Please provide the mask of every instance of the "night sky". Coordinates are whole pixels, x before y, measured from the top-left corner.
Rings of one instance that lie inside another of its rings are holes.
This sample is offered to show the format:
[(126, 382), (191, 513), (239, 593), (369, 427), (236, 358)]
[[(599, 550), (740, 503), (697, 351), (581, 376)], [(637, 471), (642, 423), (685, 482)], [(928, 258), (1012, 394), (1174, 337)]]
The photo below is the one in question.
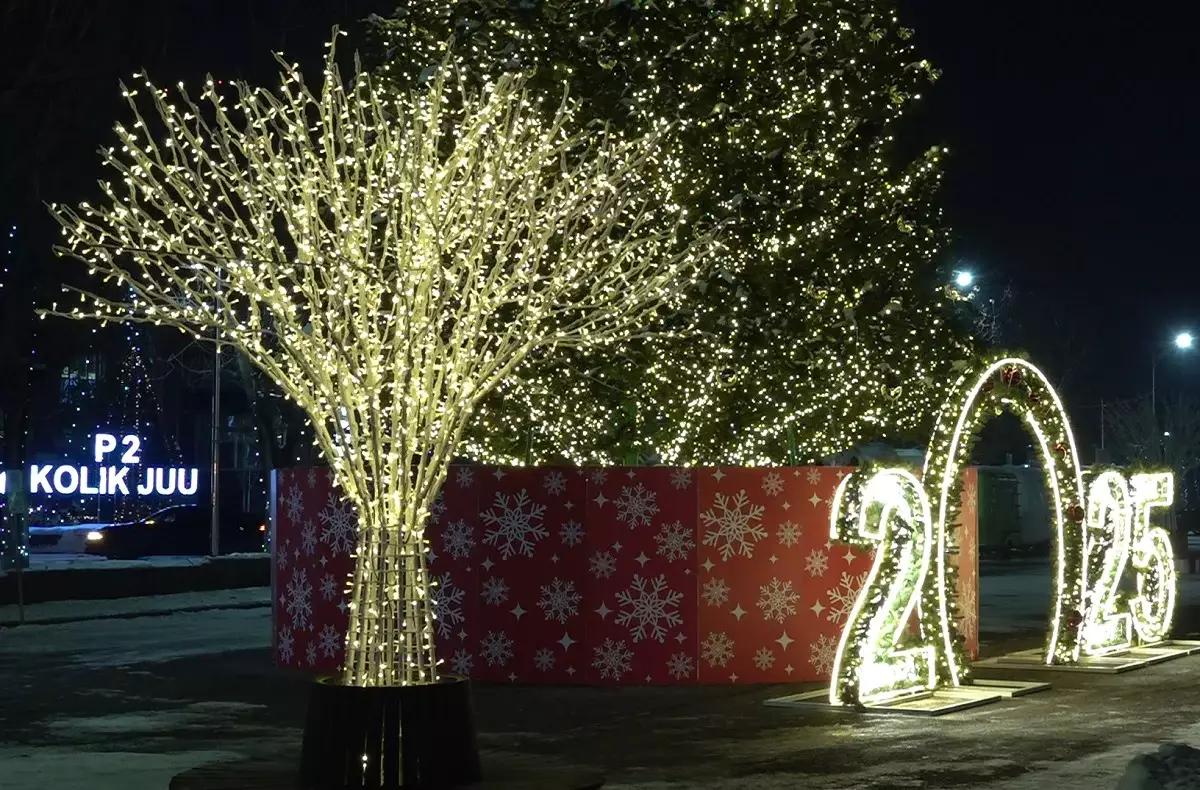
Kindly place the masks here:
[[(1198, 131), (1191, 28), (1163, 3), (1150, 0), (1107, 12), (1092, 4), (1032, 0), (986, 3), (957, 0), (901, 0), (902, 18), (916, 30), (919, 50), (944, 72), (911, 122), (918, 139), (950, 146), (945, 204), (956, 238), (952, 256), (979, 275), (984, 298), (1010, 287), (1015, 299), (1006, 309), (1006, 345), (1027, 347), (1065, 387), (1073, 416), (1082, 433), (1091, 432), (1100, 399), (1134, 395), (1148, 390), (1150, 353), (1181, 329), (1200, 330), (1196, 267), (1191, 240), (1199, 166), (1192, 147)], [(351, 24), (374, 9), (386, 13), (391, 4), (357, 0), (315, 3), (219, 0), (53, 2), (16, 4), (57, 11), (57, 25), (74, 14), (85, 21), (40, 38), (3, 31), (8, 54), (0, 54), (0, 92), (31, 53), (45, 53), (46, 78), (72, 99), (52, 114), (28, 96), (4, 108), (0, 178), (7, 186), (0, 205), (79, 197), (87, 188), (95, 151), (119, 111), (116, 80), (144, 64), (159, 82), (198, 78), (207, 70), (228, 77), (269, 77), (274, 73), (269, 50), (282, 47), (309, 61), (334, 23)], [(1199, 352), (1193, 360), (1170, 356), (1160, 367), (1160, 390), (1200, 386)], [(21, 136), (45, 139), (50, 131), (73, 138), (30, 154)], [(45, 174), (33, 185), (27, 179), (33, 170)]]

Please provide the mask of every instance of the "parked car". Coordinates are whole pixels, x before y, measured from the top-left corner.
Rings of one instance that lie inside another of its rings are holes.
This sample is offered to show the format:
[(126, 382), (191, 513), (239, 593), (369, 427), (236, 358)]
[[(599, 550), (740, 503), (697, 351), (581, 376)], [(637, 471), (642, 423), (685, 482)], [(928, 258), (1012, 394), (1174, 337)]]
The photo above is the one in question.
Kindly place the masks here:
[[(210, 548), (210, 509), (195, 505), (179, 505), (162, 509), (141, 519), (123, 523), (96, 525), (86, 533), (86, 553), (124, 559), (158, 555), (208, 555)], [(220, 518), (219, 547), (222, 554), (266, 551), (267, 525), (261, 517), (239, 512), (225, 512)]]

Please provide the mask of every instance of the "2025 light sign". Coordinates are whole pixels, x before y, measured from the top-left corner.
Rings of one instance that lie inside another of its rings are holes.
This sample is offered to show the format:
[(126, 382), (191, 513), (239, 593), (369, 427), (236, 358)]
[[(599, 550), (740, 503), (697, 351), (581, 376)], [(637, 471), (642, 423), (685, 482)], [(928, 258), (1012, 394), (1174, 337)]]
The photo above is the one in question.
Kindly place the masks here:
[[(961, 473), (982, 425), (992, 416), (1008, 410), (1020, 418), (1036, 440), (1052, 507), (1054, 559), (1054, 598), (1044, 654), (1046, 664), (1071, 664), (1086, 656), (1102, 655), (1166, 639), (1173, 617), (1177, 587), (1169, 533), (1153, 524), (1154, 513), (1173, 503), (1173, 475), (1169, 472), (1127, 474), (1112, 468), (1091, 471), (1087, 486), (1063, 403), (1042, 372), (1024, 359), (1003, 354), (964, 374), (955, 382), (937, 418), (921, 475), (902, 468), (862, 468), (843, 478), (835, 495), (830, 527), (832, 538), (874, 548), (874, 561), (842, 631), (828, 694), (831, 704), (868, 705), (968, 682), (968, 665), (957, 630), (956, 569), (948, 560), (960, 502)], [(1136, 592), (1124, 592), (1120, 584), (1129, 572), (1134, 576)]]

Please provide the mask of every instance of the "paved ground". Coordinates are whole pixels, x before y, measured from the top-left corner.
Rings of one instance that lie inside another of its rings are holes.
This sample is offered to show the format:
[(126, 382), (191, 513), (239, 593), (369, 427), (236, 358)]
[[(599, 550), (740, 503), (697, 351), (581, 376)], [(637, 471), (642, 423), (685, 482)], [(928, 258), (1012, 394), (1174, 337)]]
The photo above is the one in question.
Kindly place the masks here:
[[(602, 690), (571, 688), (481, 687), (475, 693), (483, 744), (487, 749), (548, 755), (604, 769), (612, 787), (642, 790), (677, 788), (878, 788), (955, 787), (1006, 790), (1054, 788), (1113, 789), (1129, 757), (1172, 739), (1200, 744), (1200, 658), (1188, 658), (1119, 676), (1098, 677), (1056, 673), (1054, 691), (938, 719), (795, 712), (762, 707), (764, 699), (796, 691), (796, 687)], [(296, 753), (305, 702), (306, 681), (271, 668), (267, 652), (268, 610), (241, 609), (0, 629), (0, 786), (6, 790), (77, 788), (92, 790), (162, 790), (172, 774), (200, 764), (246, 756)], [(1011, 630), (988, 641), (990, 650), (1038, 644), (1040, 636)], [(1200, 607), (1189, 607), (1183, 628), (1200, 622)]]

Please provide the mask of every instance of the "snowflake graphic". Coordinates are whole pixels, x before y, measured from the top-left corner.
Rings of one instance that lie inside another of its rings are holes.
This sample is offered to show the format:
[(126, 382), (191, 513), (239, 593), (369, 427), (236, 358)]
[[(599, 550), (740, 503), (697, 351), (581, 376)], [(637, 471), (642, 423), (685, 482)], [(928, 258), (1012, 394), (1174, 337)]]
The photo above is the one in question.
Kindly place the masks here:
[(504, 666), (513, 655), (513, 642), (506, 634), (500, 631), (489, 631), (481, 641), (480, 648), (480, 654), (489, 666), (499, 665)]
[(781, 545), (790, 548), (798, 543), (801, 535), (801, 527), (790, 521), (784, 521), (779, 526), (776, 533), (776, 537)]
[(459, 648), (454, 654), (450, 662), (451, 666), (451, 670), (455, 675), (464, 676), (469, 676), (473, 669), (474, 659), (470, 652), (464, 648)]
[(794, 615), (796, 611), (795, 603), (801, 597), (793, 590), (791, 581), (782, 581), (777, 578), (772, 578), (768, 584), (760, 586), (760, 595), (757, 605), (763, 612), (764, 620), (775, 620), (782, 624), (788, 615)]
[(470, 525), (462, 518), (449, 523), (442, 533), (443, 551), (455, 559), (461, 559), (467, 557), (476, 543)]
[(326, 573), (322, 578), (320, 584), (320, 593), (323, 600), (328, 601), (332, 601), (337, 595), (339, 591), (337, 582), (335, 578), (332, 574)]
[(756, 653), (753, 659), (755, 665), (760, 671), (765, 671), (771, 668), (775, 661), (775, 655), (768, 647), (762, 647)]
[(459, 487), (466, 488), (472, 486), (474, 480), (473, 469), (467, 466), (459, 466), (456, 471), (456, 482)]
[(634, 486), (623, 486), (621, 494), (615, 501), (618, 521), (626, 523), (632, 528), (649, 525), (653, 516), (658, 513), (659, 508), (656, 502), (656, 496), (654, 492), (648, 489), (642, 483), (638, 483)]
[(671, 484), (675, 489), (680, 490), (688, 488), (692, 482), (692, 470), (685, 468), (674, 468), (671, 472)]
[(324, 525), (321, 534), (321, 541), (330, 547), (331, 556), (336, 556), (343, 553), (349, 554), (353, 548), (356, 530), (356, 519), (349, 503), (331, 492), (326, 507), (318, 513), (318, 519)]
[(509, 587), (503, 578), (495, 577), (490, 577), (482, 584), (482, 596), (485, 602), (490, 605), (499, 605), (507, 601), (509, 593)]
[(597, 578), (604, 579), (608, 579), (614, 574), (616, 567), (616, 560), (609, 551), (597, 552), (589, 559), (589, 565), (591, 573)]
[(343, 638), (332, 625), (327, 624), (322, 629), (318, 637), (321, 652), (324, 657), (329, 658), (335, 657), (343, 646), (344, 642)]
[(297, 572), (292, 575), (287, 584), (283, 602), (286, 611), (291, 621), (291, 628), (296, 631), (311, 629), (310, 618), (312, 614), (312, 586), (303, 572)]
[(965, 638), (969, 641), (974, 639), (977, 635), (978, 623), (977, 592), (974, 586), (960, 585), (958, 600), (959, 612), (959, 628)]
[(289, 663), (293, 660), (294, 654), (294, 639), (291, 629), (285, 626), (280, 630), (278, 638), (277, 647), (278, 654), (282, 662)]
[(307, 520), (304, 524), (301, 531), (301, 548), (306, 555), (311, 555), (315, 552), (318, 541), (317, 530), (316, 525), (311, 520)]
[(605, 679), (620, 680), (624, 674), (632, 670), (632, 653), (623, 641), (618, 641), (611, 638), (606, 638), (603, 644), (594, 649), (595, 657), (592, 666), (600, 671), (600, 678)]
[(578, 605), (583, 597), (576, 591), (574, 582), (554, 578), (550, 584), (541, 586), (541, 597), (538, 602), (538, 606), (544, 611), (546, 620), (557, 620), (560, 624), (565, 622), (568, 617), (576, 615), (578, 611)]
[(615, 620), (615, 624), (629, 626), (634, 644), (648, 638), (664, 643), (668, 627), (681, 625), (683, 620), (677, 608), (683, 597), (683, 592), (669, 590), (665, 574), (661, 574), (652, 579), (635, 574), (628, 590), (617, 592), (616, 599), (621, 608)]
[(305, 652), (306, 661), (309, 666), (314, 666), (317, 659), (317, 649), (314, 643), (310, 642), (307, 646)]
[(496, 492), (493, 507), (480, 515), (483, 522), (490, 527), (483, 538), (483, 544), (499, 547), (502, 560), (517, 554), (532, 558), (535, 543), (549, 534), (541, 523), (547, 506), (531, 502), (526, 490), (522, 489), (515, 497)]
[(288, 521), (293, 524), (298, 524), (303, 518), (303, 495), (299, 488), (294, 484), (289, 487), (285, 493), (282, 501), (285, 507)]
[(446, 511), (446, 505), (443, 491), (439, 491), (430, 507), (429, 516), (429, 522), (435, 525), (440, 524), (440, 520)]
[(815, 642), (810, 644), (810, 653), (809, 662), (820, 675), (825, 676), (831, 674), (835, 657), (837, 644), (834, 637), (820, 633)]
[(315, 487), (317, 482), (317, 472), (316, 468), (309, 468), (307, 475), (307, 484), (310, 489)]
[(608, 474), (607, 470), (603, 469), (594, 469), (589, 472), (589, 479), (592, 484), (596, 486), (603, 486), (607, 480)]
[(562, 494), (566, 489), (566, 479), (564, 474), (560, 471), (555, 470), (547, 473), (543, 481), (543, 485), (546, 492), (551, 495), (557, 496)]
[(977, 507), (977, 490), (975, 484), (969, 484), (964, 487), (963, 496), (963, 505), (962, 509), (964, 513), (971, 514), (975, 512)]
[(723, 632), (710, 632), (706, 638), (701, 642), (701, 657), (707, 662), (710, 667), (725, 667), (734, 656), (734, 642)]
[(807, 482), (811, 485), (820, 485), (822, 478), (822, 474), (820, 470), (816, 468), (811, 468), (807, 471), (806, 476)]
[(279, 545), (279, 549), (276, 553), (276, 561), (280, 571), (285, 571), (288, 567), (290, 559), (290, 541), (286, 539)]
[(718, 547), (722, 561), (727, 561), (737, 553), (751, 559), (755, 543), (766, 536), (766, 531), (760, 522), (765, 507), (750, 504), (743, 489), (733, 498), (719, 493), (715, 494), (715, 506), (701, 514), (701, 519), (709, 529), (703, 540), (704, 545)]
[(667, 663), (667, 669), (670, 676), (678, 680), (689, 678), (694, 678), (696, 670), (693, 658), (684, 652), (680, 652), (672, 655)]
[(842, 572), (838, 585), (829, 589), (830, 606), (827, 618), (830, 622), (841, 624), (847, 619), (867, 575), (866, 571), (854, 576), (846, 572)]
[(582, 543), (584, 536), (583, 526), (573, 520), (569, 520), (559, 529), (559, 535), (561, 540), (564, 545), (573, 547)]
[(817, 549), (813, 549), (807, 556), (805, 562), (805, 571), (809, 573), (811, 577), (823, 576), (828, 569), (828, 556), (824, 551)]
[(706, 603), (711, 606), (721, 606), (729, 601), (730, 586), (722, 579), (714, 577), (705, 582), (702, 589), (702, 595)]
[(454, 627), (461, 624), (465, 618), (462, 607), (466, 591), (453, 584), (449, 573), (444, 573), (436, 578), (436, 584), (430, 593), (433, 604), (433, 612), (438, 635), (444, 639), (448, 639)]
[(778, 473), (773, 471), (765, 474), (762, 481), (762, 488), (766, 494), (773, 497), (778, 495), (784, 490), (784, 482), (782, 476)]
[(537, 651), (534, 656), (534, 664), (537, 669), (544, 672), (549, 670), (554, 667), (556, 658), (552, 650), (547, 648), (542, 648)]
[(679, 559), (686, 559), (690, 550), (696, 548), (690, 529), (685, 528), (679, 520), (662, 526), (659, 532), (655, 537), (655, 541), (659, 544), (657, 555), (665, 556), (668, 561), (673, 561)]

